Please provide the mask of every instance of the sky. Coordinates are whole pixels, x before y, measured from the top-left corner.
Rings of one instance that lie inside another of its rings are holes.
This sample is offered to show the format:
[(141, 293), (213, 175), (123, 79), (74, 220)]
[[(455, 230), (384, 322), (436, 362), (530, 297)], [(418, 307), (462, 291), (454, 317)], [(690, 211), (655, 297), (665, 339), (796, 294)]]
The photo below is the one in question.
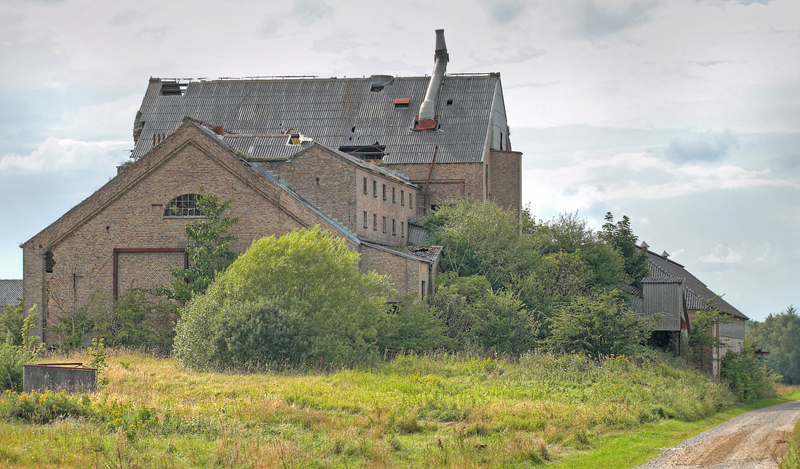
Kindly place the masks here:
[(150, 77), (204, 78), (300, 75), (350, 77), (375, 75), (419, 76), (432, 73), (435, 29), (444, 29), (450, 58), (449, 73), (500, 72), (514, 150), (523, 152), (523, 201), (540, 220), (575, 211), (598, 230), (606, 212), (630, 217), (634, 233), (657, 253), (664, 251), (746, 315), (757, 320), (799, 304), (798, 281), (800, 217), (800, 2), (793, 0), (458, 0), (385, 2), (340, 0), (222, 1), (166, 2), (162, 1), (0, 0), (0, 208), (0, 278), (22, 278), (22, 244), (111, 179), (133, 149), (132, 126)]

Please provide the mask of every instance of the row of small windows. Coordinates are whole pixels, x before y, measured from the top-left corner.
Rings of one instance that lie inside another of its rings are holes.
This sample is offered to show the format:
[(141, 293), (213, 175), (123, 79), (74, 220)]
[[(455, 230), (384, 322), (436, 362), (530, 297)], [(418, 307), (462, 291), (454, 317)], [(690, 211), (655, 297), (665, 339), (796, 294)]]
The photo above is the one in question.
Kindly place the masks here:
[[(372, 228), (374, 232), (378, 230), (378, 214), (372, 214)], [(397, 226), (396, 219), (391, 219), (391, 230), (392, 236), (397, 236)], [(387, 234), (388, 222), (387, 217), (382, 217), (382, 232)], [(368, 213), (365, 211), (363, 211), (363, 228), (368, 229)], [(404, 238), (405, 236), (405, 224), (402, 220), (400, 223), (400, 236)]]
[[(373, 197), (378, 198), (378, 184), (376, 180), (372, 180), (372, 187)], [(392, 203), (397, 203), (397, 189), (393, 186), (391, 189), (391, 197)], [(363, 194), (368, 195), (368, 181), (366, 177), (363, 177)], [(405, 196), (405, 191), (401, 189), (400, 192), (400, 202), (402, 206), (405, 206), (406, 199)], [(385, 202), (387, 199), (387, 188), (386, 184), (382, 184), (382, 198)], [(409, 191), (408, 198), (408, 202), (409, 208), (413, 208), (413, 194)]]

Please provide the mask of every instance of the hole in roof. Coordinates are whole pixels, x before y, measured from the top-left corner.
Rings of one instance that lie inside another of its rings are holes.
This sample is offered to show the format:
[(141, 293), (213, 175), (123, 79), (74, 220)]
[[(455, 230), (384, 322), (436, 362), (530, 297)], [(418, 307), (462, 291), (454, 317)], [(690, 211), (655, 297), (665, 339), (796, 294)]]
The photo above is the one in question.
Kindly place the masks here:
[(380, 92), (387, 86), (391, 85), (393, 82), (393, 76), (387, 75), (372, 75), (370, 78), (370, 92)]
[(355, 133), (356, 128), (354, 125), (351, 129), (351, 133)]
[(447, 105), (451, 105), (453, 104), (453, 100), (452, 99), (448, 99), (446, 103)]

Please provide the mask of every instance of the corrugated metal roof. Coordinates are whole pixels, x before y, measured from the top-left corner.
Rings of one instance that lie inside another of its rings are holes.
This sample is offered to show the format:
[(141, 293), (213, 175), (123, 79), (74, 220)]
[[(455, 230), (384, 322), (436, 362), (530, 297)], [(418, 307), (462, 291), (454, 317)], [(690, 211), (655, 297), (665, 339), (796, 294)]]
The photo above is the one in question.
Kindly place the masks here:
[[(344, 146), (377, 144), (386, 146), (384, 164), (429, 163), (435, 146), (439, 146), (436, 162), (441, 163), (465, 163), (482, 161), (491, 121), (493, 99), (500, 84), (499, 74), (482, 74), (465, 76), (445, 76), (437, 105), (440, 130), (433, 132), (415, 132), (411, 130), (429, 81), (429, 77), (397, 77), (379, 92), (371, 92), (371, 78), (215, 80), (190, 82), (183, 95), (161, 95), (161, 79), (151, 79), (138, 116), (141, 132), (132, 156), (137, 159), (153, 148), (153, 135), (173, 132), (186, 115), (214, 126), (223, 126), (227, 132), (246, 134), (280, 134), (290, 129), (333, 149)], [(300, 150), (290, 145), (275, 145), (274, 137), (238, 137), (225, 142), (243, 154), (261, 158), (284, 158)], [(408, 108), (394, 106), (397, 98), (410, 98)]]
[(0, 313), (3, 307), (9, 305), (14, 306), (18, 303), (17, 299), (23, 297), (23, 280), (19, 279), (5, 279), (0, 281)]
[(680, 279), (684, 279), (684, 298), (687, 309), (702, 310), (708, 300), (713, 300), (715, 306), (721, 310), (741, 319), (750, 319), (712, 291), (701, 281), (689, 272), (683, 266), (664, 257), (658, 255), (652, 252), (648, 251), (649, 260), (652, 277), (656, 279), (675, 278)]

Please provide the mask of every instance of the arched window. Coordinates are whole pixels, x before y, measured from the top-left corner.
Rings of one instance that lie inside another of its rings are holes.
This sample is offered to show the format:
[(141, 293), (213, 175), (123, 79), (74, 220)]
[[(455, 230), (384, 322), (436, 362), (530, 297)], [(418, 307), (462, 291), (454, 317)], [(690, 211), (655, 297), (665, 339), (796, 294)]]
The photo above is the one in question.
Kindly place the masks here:
[(200, 217), (204, 214), (198, 209), (197, 202), (200, 196), (199, 194), (184, 194), (172, 199), (166, 207), (164, 211), (164, 217)]

